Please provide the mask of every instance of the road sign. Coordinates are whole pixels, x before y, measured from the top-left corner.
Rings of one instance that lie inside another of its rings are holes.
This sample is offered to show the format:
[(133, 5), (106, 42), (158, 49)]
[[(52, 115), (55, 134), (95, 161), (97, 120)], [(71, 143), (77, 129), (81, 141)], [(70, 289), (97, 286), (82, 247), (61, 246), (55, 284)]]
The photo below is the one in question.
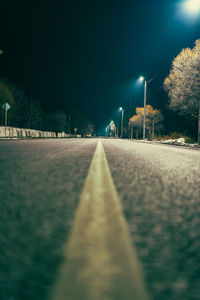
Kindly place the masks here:
[(7, 102), (3, 104), (2, 107), (5, 111), (8, 111), (11, 107), (10, 106)]

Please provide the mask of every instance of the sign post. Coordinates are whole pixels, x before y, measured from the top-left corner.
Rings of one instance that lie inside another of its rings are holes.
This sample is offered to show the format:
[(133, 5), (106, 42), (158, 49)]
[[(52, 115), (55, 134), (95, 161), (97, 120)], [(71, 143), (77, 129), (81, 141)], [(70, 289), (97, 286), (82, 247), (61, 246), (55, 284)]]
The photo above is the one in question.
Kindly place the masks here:
[(5, 111), (5, 127), (7, 127), (7, 111), (11, 108), (9, 104), (7, 102), (3, 104), (2, 107)]

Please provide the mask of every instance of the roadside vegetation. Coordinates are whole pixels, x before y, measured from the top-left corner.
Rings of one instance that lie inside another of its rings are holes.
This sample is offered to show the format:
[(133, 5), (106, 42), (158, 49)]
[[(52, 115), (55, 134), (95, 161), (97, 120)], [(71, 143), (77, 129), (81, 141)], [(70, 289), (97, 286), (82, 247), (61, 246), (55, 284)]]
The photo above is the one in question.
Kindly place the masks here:
[(166, 135), (159, 137), (157, 137), (157, 140), (163, 140), (161, 141), (172, 140), (176, 140), (182, 138), (185, 140), (185, 143), (192, 144), (194, 144), (196, 142), (194, 138), (187, 136), (181, 133), (174, 132), (168, 135)]
[[(181, 132), (172, 132), (163, 134), (165, 131), (163, 125), (164, 116), (160, 110), (156, 109), (149, 105), (146, 106), (146, 137), (150, 140), (173, 140), (183, 138), (186, 143), (194, 143), (197, 141), (200, 145), (200, 39), (195, 42), (195, 45), (192, 49), (188, 48), (184, 49), (174, 58), (169, 75), (165, 79), (163, 84), (164, 90), (168, 93), (169, 99), (169, 109), (182, 116), (185, 121), (185, 124), (190, 124), (193, 128), (192, 132), (195, 132), (196, 140), (192, 134), (188, 136), (186, 128)], [(136, 107), (135, 112), (129, 119), (126, 131), (129, 138), (142, 139), (143, 124), (144, 116), (144, 107)]]
[(37, 99), (28, 97), (26, 93), (23, 89), (18, 87), (13, 83), (7, 79), (3, 78), (0, 78), (0, 126), (4, 126), (4, 111), (2, 105), (7, 102), (11, 107), (8, 112), (8, 126), (16, 127), (21, 128), (34, 129), (47, 131), (60, 132), (64, 132), (74, 134), (76, 128), (76, 133), (84, 135), (90, 135), (93, 133), (94, 127), (87, 116), (77, 111), (70, 112), (66, 112), (59, 109), (52, 112), (48, 112), (42, 107), (40, 103)]
[[(159, 135), (163, 130), (163, 117), (162, 113), (158, 110), (149, 105), (147, 105), (146, 108), (146, 127), (147, 135), (148, 139), (154, 139), (155, 135)], [(129, 125), (131, 136), (132, 139), (134, 137), (138, 139), (142, 137), (143, 124), (144, 118), (144, 108), (142, 107), (137, 107), (136, 110), (136, 114), (132, 116), (129, 120)]]
[[(150, 105), (146, 105), (146, 136), (149, 140), (160, 139), (177, 138), (184, 137), (187, 143), (196, 142), (196, 139), (200, 145), (200, 39), (195, 42), (195, 45), (192, 49), (188, 48), (184, 49), (174, 58), (169, 75), (165, 79), (163, 84), (164, 90), (168, 93), (169, 99), (169, 109), (182, 116), (192, 127), (192, 133), (190, 138), (190, 131), (184, 130), (181, 133), (170, 133), (166, 132), (163, 123), (164, 117), (162, 112), (156, 108), (154, 108)], [(10, 106), (8, 114), (8, 126), (49, 131), (70, 133), (71, 134), (77, 133), (83, 136), (91, 136), (94, 132), (94, 126), (90, 121), (87, 115), (77, 111), (69, 111), (57, 110), (52, 112), (48, 112), (43, 108), (38, 100), (27, 96), (25, 91), (8, 80), (4, 78), (0, 78), (0, 126), (4, 126), (4, 111), (1, 106), (7, 102)], [(123, 126), (123, 137), (131, 138), (142, 139), (142, 135), (144, 115), (144, 107), (133, 107), (125, 107)], [(121, 119), (120, 121), (119, 118), (114, 121), (115, 130), (110, 129), (110, 136), (120, 136)], [(178, 130), (176, 127), (174, 130)]]
[(188, 116), (192, 119), (196, 119), (196, 126), (198, 134), (198, 143), (200, 143), (200, 40), (197, 40), (193, 49), (187, 48), (182, 50), (173, 61), (169, 75), (164, 82), (164, 90), (168, 93), (169, 97), (169, 107), (173, 110), (184, 116)]

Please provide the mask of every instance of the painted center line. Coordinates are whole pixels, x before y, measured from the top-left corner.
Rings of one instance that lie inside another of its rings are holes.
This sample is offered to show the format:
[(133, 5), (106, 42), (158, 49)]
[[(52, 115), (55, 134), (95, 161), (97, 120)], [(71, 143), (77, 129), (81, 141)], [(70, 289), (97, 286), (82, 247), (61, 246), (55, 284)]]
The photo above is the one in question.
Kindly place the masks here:
[(145, 300), (149, 299), (145, 289), (140, 265), (137, 259), (136, 252), (132, 244), (128, 230), (128, 227), (123, 215), (121, 205), (111, 175), (101, 140), (99, 140), (89, 170), (81, 196), (79, 206), (76, 212), (72, 231), (68, 242), (65, 249), (65, 260), (61, 267), (57, 282), (53, 290), (51, 300), (114, 300)]

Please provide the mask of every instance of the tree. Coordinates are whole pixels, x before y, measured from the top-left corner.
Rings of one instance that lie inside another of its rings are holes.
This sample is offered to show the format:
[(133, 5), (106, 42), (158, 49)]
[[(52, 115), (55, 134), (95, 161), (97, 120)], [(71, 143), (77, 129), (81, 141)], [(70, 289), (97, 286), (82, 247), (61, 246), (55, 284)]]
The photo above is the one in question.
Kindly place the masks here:
[[(155, 134), (159, 134), (163, 129), (163, 123), (162, 125), (163, 120), (163, 116), (161, 112), (159, 110), (155, 109), (154, 109), (149, 105), (147, 105), (146, 110), (146, 128), (149, 133), (149, 135), (153, 141)], [(144, 114), (144, 108), (143, 110), (143, 116)]]
[(87, 127), (86, 128), (86, 136), (92, 136), (92, 135), (94, 131), (94, 125), (92, 123), (88, 123)]
[(48, 130), (57, 132), (64, 132), (66, 128), (66, 119), (67, 117), (64, 111), (59, 110), (54, 113), (51, 113), (48, 117), (48, 122), (47, 120), (48, 126)]
[(41, 129), (41, 119), (43, 115), (43, 111), (39, 102), (35, 99), (29, 99), (26, 95), (23, 89), (13, 86), (13, 93), (15, 101), (14, 106), (14, 113), (12, 122), (15, 126), (27, 128), (37, 129)]
[(170, 100), (169, 107), (173, 110), (183, 115), (188, 115), (192, 118), (198, 119), (198, 143), (200, 143), (200, 40), (195, 41), (195, 47), (191, 49), (189, 48), (183, 49), (172, 62), (172, 66), (169, 74), (166, 78), (164, 82), (164, 90), (168, 93)]
[(0, 109), (2, 110), (2, 114), (0, 114), (0, 118), (1, 124), (3, 124), (4, 116), (4, 112), (2, 108), (2, 105), (6, 102), (11, 106), (11, 110), (9, 112), (9, 122), (7, 123), (10, 123), (10, 118), (13, 112), (14, 102), (14, 98), (11, 87), (9, 83), (6, 79), (0, 79)]
[[(159, 134), (160, 132), (163, 128), (162, 122), (163, 120), (163, 116), (161, 112), (159, 110), (153, 109), (151, 105), (147, 105), (146, 108), (146, 129), (149, 136), (149, 138), (153, 139), (155, 134)], [(143, 127), (144, 111), (144, 107), (137, 107), (136, 110), (136, 115), (135, 115), (129, 119), (129, 126), (136, 129), (136, 137), (137, 139), (139, 135), (142, 131)], [(132, 132), (131, 135), (132, 137)]]
[(131, 129), (131, 138), (133, 138), (133, 129), (135, 129), (136, 133), (136, 138), (140, 137), (139, 136), (139, 131), (141, 130), (142, 126), (142, 117), (139, 115), (136, 115), (132, 116), (129, 120), (129, 125)]
[(72, 129), (77, 128), (77, 132), (80, 134), (85, 135), (92, 134), (94, 128), (87, 115), (81, 112), (75, 111), (72, 117)]
[[(9, 125), (17, 127), (28, 128), (41, 129), (42, 118), (43, 116), (43, 111), (40, 104), (37, 100), (33, 99), (29, 99), (26, 95), (23, 89), (17, 87), (13, 83), (6, 79), (0, 79), (0, 107), (3, 103), (8, 102), (11, 107), (9, 111), (8, 117), (9, 117), (8, 121)], [(0, 116), (1, 120), (1, 125), (3, 122), (4, 116)]]
[(29, 101), (27, 101), (25, 106), (24, 109), (24, 115), (25, 127), (28, 128), (40, 129), (41, 126), (40, 125), (41, 115), (42, 111), (40, 103), (35, 99), (29, 99)]

